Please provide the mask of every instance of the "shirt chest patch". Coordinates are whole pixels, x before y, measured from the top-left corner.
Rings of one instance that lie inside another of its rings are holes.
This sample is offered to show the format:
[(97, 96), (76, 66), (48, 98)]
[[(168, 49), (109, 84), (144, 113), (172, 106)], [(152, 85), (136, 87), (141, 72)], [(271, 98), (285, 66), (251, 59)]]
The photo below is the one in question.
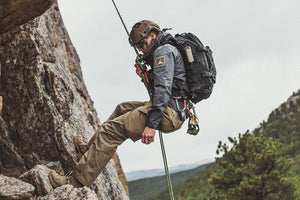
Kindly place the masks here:
[(160, 67), (165, 66), (165, 56), (160, 56), (162, 57), (157, 57), (155, 60), (155, 67)]

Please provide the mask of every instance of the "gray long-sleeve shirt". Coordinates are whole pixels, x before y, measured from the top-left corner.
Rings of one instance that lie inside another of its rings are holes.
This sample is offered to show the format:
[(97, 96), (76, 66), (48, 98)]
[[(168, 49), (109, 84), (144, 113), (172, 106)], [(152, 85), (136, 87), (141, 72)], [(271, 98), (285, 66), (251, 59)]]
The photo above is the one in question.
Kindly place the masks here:
[(169, 106), (174, 110), (178, 111), (175, 101), (174, 97), (178, 96), (178, 94), (174, 94), (174, 91), (179, 87), (174, 83), (174, 79), (185, 82), (186, 80), (186, 76), (185, 69), (182, 57), (180, 53), (177, 48), (169, 44), (165, 44), (155, 49), (153, 53), (153, 60), (152, 71), (151, 75), (153, 88), (151, 100), (152, 100), (152, 106), (147, 116), (146, 126), (158, 130), (164, 112), (167, 106)]

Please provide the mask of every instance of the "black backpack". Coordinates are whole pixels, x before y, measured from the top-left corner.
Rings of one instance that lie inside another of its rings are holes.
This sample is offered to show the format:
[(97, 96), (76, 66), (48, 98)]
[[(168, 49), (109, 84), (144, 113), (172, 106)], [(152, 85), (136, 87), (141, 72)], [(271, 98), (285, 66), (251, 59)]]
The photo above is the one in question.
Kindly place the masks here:
[(211, 95), (213, 87), (216, 81), (216, 70), (212, 56), (212, 52), (208, 46), (205, 47), (198, 38), (198, 37), (191, 33), (184, 33), (180, 34), (176, 34), (171, 40), (172, 44), (177, 47), (183, 58), (186, 70), (187, 76), (187, 86), (186, 90), (188, 97), (193, 103), (197, 103), (204, 99), (206, 99)]

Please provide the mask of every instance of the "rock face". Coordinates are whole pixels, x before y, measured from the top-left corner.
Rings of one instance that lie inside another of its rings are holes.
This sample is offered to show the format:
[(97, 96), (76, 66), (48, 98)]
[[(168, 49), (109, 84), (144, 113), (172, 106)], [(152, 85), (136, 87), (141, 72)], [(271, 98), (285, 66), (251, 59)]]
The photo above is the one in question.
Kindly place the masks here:
[(3, 0), (2, 2), (1, 0), (0, 11), (0, 33), (4, 33), (25, 23), (44, 13), (53, 4), (54, 0), (25, 0), (27, 1), (21, 0)]
[(36, 188), (35, 191), (35, 195), (42, 196), (44, 196), (50, 193), (52, 189), (53, 189), (48, 177), (49, 169), (49, 168), (43, 165), (37, 165), (35, 167), (23, 174), (19, 177), (22, 181), (32, 184)]
[(2, 97), (0, 95), (0, 115), (2, 111)]
[[(75, 189), (70, 185), (65, 185), (61, 187), (56, 189), (55, 191), (48, 195), (43, 197), (39, 197), (35, 199), (38, 200), (50, 200), (54, 199), (73, 200), (98, 200), (98, 198), (94, 191), (93, 191), (86, 187), (80, 188), (75, 188)], [(106, 198), (102, 199), (104, 200)]]
[(35, 188), (30, 184), (24, 182), (12, 177), (8, 177), (1, 175), (0, 176), (0, 197), (10, 199), (27, 199), (33, 196), (32, 195), (32, 194)]
[[(0, 173), (7, 176), (18, 177), (22, 174), (22, 179), (35, 185), (39, 182), (43, 188), (35, 188), (34, 195), (45, 195), (53, 191), (48, 184), (45, 177), (40, 180), (34, 180), (35, 174), (42, 178), (48, 170), (45, 165), (51, 168), (62, 168), (63, 173), (69, 173), (73, 168), (76, 162), (76, 154), (73, 139), (76, 134), (81, 134), (87, 143), (100, 124), (91, 99), (88, 93), (82, 77), (79, 58), (70, 40), (60, 15), (56, 2), (41, 16), (36, 18), (21, 26), (0, 35), (0, 95), (2, 99), (3, 106), (0, 118)], [(95, 182), (91, 188), (99, 199), (128, 199), (124, 188), (118, 177), (121, 169), (116, 169), (113, 158)], [(3, 7), (9, 1), (0, 1), (0, 7), (1, 15)], [(75, 190), (72, 186), (64, 189), (66, 191)], [(51, 2), (34, 0), (33, 2)]]

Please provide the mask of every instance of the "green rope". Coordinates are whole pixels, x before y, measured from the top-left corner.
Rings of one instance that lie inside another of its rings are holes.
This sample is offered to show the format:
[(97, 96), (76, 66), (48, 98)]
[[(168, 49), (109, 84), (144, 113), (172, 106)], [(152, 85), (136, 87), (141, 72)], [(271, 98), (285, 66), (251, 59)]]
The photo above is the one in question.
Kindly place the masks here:
[(164, 146), (163, 137), (161, 131), (159, 131), (159, 135), (161, 147), (162, 154), (164, 165), (165, 171), (168, 187), (170, 198), (172, 200), (174, 200), (173, 188), (172, 187), (171, 179), (168, 167), (167, 159), (165, 150)]

